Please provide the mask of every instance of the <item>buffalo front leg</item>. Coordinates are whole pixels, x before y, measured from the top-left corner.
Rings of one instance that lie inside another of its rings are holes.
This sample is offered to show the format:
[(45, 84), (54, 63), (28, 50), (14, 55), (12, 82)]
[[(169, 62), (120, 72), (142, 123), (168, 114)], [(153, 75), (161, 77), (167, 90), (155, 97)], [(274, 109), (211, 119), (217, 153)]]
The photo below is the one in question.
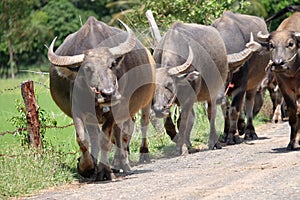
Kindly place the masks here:
[(191, 114), (193, 107), (189, 105), (190, 106), (182, 106), (182, 109), (180, 115), (179, 131), (177, 135), (176, 136), (176, 146), (175, 155), (180, 156), (178, 155), (183, 155), (188, 154), (188, 148), (186, 142), (186, 137), (188, 133), (187, 133), (189, 117), (191, 116)]
[(289, 124), (291, 128), (290, 131), (290, 139), (289, 143), (287, 147), (287, 150), (295, 150), (296, 142), (296, 138), (299, 128), (300, 124), (299, 119), (300, 116), (298, 115), (297, 114), (297, 105), (296, 100), (294, 97), (294, 95), (288, 95), (284, 93), (282, 93), (283, 96), (287, 106), (288, 115), (289, 119)]
[(117, 172), (121, 171), (122, 169), (124, 173), (129, 173), (131, 170), (129, 162), (128, 153), (129, 155), (129, 142), (134, 124), (132, 120), (131, 119), (124, 122), (120, 125), (114, 125), (113, 130), (113, 134), (115, 142), (116, 148), (113, 163), (113, 169)]
[(95, 176), (97, 172), (97, 167), (96, 169), (97, 161), (97, 156), (92, 156), (89, 152), (89, 136), (85, 133), (85, 129), (83, 121), (83, 119), (75, 115), (73, 120), (76, 131), (76, 134), (77, 142), (79, 146), (82, 153), (81, 157), (78, 160), (77, 170), (80, 175), (86, 178), (90, 178), (95, 179)]
[(104, 181), (107, 180), (111, 180), (115, 178), (115, 177), (110, 167), (108, 156), (109, 151), (110, 151), (112, 146), (111, 141), (111, 137), (112, 129), (115, 123), (114, 122), (112, 115), (109, 116), (108, 115), (102, 127), (102, 130), (100, 138), (100, 142), (101, 156), (100, 161), (98, 165), (98, 169), (97, 178), (96, 180)]

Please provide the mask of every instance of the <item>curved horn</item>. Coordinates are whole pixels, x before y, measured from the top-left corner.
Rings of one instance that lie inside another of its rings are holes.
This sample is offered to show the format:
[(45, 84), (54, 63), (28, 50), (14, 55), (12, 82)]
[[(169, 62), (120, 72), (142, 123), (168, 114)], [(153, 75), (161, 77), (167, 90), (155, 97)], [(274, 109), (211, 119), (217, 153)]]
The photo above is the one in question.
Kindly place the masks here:
[(186, 70), (192, 63), (193, 59), (193, 52), (191, 47), (189, 45), (189, 55), (186, 61), (186, 62), (181, 65), (174, 67), (173, 67), (168, 70), (168, 74), (171, 75), (175, 75)]
[(129, 52), (134, 48), (136, 43), (136, 39), (134, 33), (124, 22), (119, 19), (117, 20), (125, 27), (128, 34), (126, 41), (115, 47), (111, 48), (110, 47), (110, 52), (116, 57), (122, 56), (123, 55)]
[(258, 43), (254, 41), (252, 32), (251, 31), (250, 40), (246, 45), (245, 44), (246, 48), (240, 52), (227, 55), (227, 57), (229, 68), (230, 71), (234, 71), (239, 67), (245, 62), (249, 60), (251, 57), (253, 52), (254, 52), (261, 48), (261, 45)]
[(270, 35), (269, 33), (267, 34), (263, 34), (260, 30), (257, 34), (257, 37), (259, 41), (266, 42)]
[(84, 59), (84, 54), (77, 55), (73, 56), (60, 56), (55, 54), (53, 50), (54, 44), (57, 38), (58, 37), (55, 37), (52, 42), (48, 50), (48, 60), (54, 65), (61, 67), (68, 67), (78, 65), (82, 63)]

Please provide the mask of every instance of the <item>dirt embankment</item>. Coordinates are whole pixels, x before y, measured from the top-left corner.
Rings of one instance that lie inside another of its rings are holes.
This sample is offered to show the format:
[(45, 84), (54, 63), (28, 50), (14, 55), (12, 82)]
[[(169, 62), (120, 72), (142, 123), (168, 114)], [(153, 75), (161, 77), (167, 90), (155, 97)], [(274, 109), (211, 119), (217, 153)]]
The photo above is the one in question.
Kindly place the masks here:
[(134, 174), (125, 177), (117, 181), (112, 182), (84, 183), (77, 183), (44, 191), (40, 194), (35, 196), (29, 197), (29, 199), (101, 199), (147, 199), (265, 199), (300, 199), (300, 151), (289, 152), (285, 150), (289, 140), (289, 127), (287, 122), (278, 124), (267, 124), (257, 128), (257, 132), (260, 139), (238, 145), (225, 147), (221, 150), (217, 150), (211, 151), (205, 150), (182, 157), (178, 157), (155, 160), (150, 164), (140, 165), (133, 167)]

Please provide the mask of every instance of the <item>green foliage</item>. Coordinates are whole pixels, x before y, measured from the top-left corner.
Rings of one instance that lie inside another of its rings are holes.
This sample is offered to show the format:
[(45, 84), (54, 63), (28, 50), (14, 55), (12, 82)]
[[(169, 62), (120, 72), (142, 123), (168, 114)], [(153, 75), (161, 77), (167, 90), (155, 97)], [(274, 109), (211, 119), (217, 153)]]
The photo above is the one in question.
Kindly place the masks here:
[[(20, 140), (22, 145), (27, 145), (29, 142), (28, 136), (28, 132), (22, 129), (27, 127), (26, 112), (25, 106), (23, 102), (16, 100), (16, 108), (18, 112), (18, 115), (14, 116), (8, 120), (17, 128), (21, 128), (21, 130), (16, 132), (17, 135), (20, 136)], [(52, 145), (50, 143), (45, 140), (45, 135), (47, 127), (53, 127), (57, 125), (57, 121), (56, 120), (51, 118), (49, 114), (44, 110), (44, 109), (40, 108), (38, 109), (38, 113), (40, 128), (40, 135), (42, 140), (43, 148), (47, 146)]]
[(158, 27), (167, 29), (168, 27), (176, 21), (180, 21), (188, 23), (209, 24), (223, 13), (224, 10), (229, 9), (235, 11), (240, 12), (244, 10), (248, 4), (243, 1), (238, 3), (232, 0), (221, 1), (217, 0), (209, 1), (208, 0), (202, 1), (178, 0), (172, 1), (148, 0), (142, 0), (139, 5), (134, 8), (135, 12), (127, 15), (128, 23), (133, 25), (139, 29), (144, 29), (149, 27), (147, 19), (145, 16), (145, 12), (150, 9), (152, 11), (156, 21), (158, 25)]
[[(275, 14), (282, 9), (290, 5), (299, 5), (299, 0), (250, 0), (250, 4), (251, 2), (249, 9), (247, 13), (254, 15), (260, 16), (265, 18), (266, 19), (270, 17)], [(290, 15), (291, 15), (291, 13), (287, 13), (287, 14), (274, 20), (269, 26), (269, 31), (274, 31), (278, 27), (282, 20)]]

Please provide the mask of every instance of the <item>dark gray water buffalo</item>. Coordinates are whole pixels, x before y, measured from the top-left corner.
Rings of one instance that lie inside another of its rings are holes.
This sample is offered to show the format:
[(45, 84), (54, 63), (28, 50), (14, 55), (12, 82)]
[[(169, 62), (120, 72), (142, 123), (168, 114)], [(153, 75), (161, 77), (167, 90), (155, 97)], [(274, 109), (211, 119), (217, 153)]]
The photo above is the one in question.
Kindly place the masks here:
[[(121, 130), (124, 120), (130, 120), (142, 108), (142, 123), (144, 126), (149, 122), (149, 118), (151, 102), (155, 89), (155, 63), (152, 57), (149, 53), (137, 39), (132, 31), (126, 24), (122, 23), (125, 27), (127, 32), (109, 26), (97, 20), (91, 16), (84, 25), (76, 32), (69, 35), (54, 53), (53, 50), (55, 39), (52, 42), (48, 52), (48, 58), (51, 63), (50, 70), (50, 88), (52, 97), (61, 110), (73, 119), (76, 131), (77, 141), (82, 154), (78, 164), (78, 170), (81, 175), (85, 177), (89, 177), (99, 180), (104, 180), (111, 179), (113, 175), (108, 158), (108, 153), (111, 148), (111, 139), (112, 133), (117, 147), (114, 162), (114, 167), (128, 171), (130, 168), (125, 148), (128, 137), (124, 134), (121, 141)], [(101, 157), (98, 167), (97, 164), (99, 150), (101, 150)]]
[[(244, 133), (245, 125), (242, 115), (242, 111), (244, 99), (245, 97), (245, 106), (247, 122), (245, 133), (245, 139), (256, 139), (257, 137), (252, 121), (253, 115), (253, 109), (254, 99), (258, 86), (265, 76), (265, 67), (267, 66), (269, 59), (269, 52), (262, 48), (253, 54), (247, 62), (241, 63), (239, 64), (244, 66), (236, 70), (230, 70), (229, 76), (227, 84), (234, 85), (228, 90), (228, 94), (232, 96), (232, 101), (226, 116), (225, 121), (224, 136), (222, 140), (229, 145), (242, 142), (237, 133), (238, 129), (242, 134)], [(238, 14), (227, 11), (212, 24), (220, 33), (224, 41), (228, 55), (230, 54), (241, 51), (249, 40), (251, 32), (255, 35), (259, 32), (268, 33), (266, 24), (263, 19), (254, 16)], [(257, 40), (256, 35), (254, 39)]]
[[(165, 35), (154, 50), (154, 58), (157, 64), (156, 77), (156, 81), (157, 85), (153, 102), (153, 109), (157, 117), (167, 117), (165, 123), (165, 127), (168, 133), (176, 143), (176, 154), (186, 153), (187, 148), (190, 144), (189, 140), (189, 136), (194, 119), (193, 104), (199, 101), (208, 101), (208, 116), (210, 124), (209, 149), (221, 148), (215, 128), (216, 106), (216, 100), (218, 95), (224, 86), (228, 72), (228, 65), (233, 68), (237, 66), (250, 56), (252, 52), (251, 48), (247, 48), (239, 54), (227, 55), (224, 43), (218, 31), (214, 27), (194, 24), (185, 24), (176, 22)], [(180, 105), (181, 111), (179, 119), (179, 132), (176, 136), (175, 126), (172, 122), (170, 115), (170, 108), (173, 103)], [(250, 45), (254, 50), (259, 47)]]
[(274, 74), (276, 78), (279, 88), (287, 106), (287, 110), (289, 119), (289, 123), (291, 128), (290, 137), (290, 141), (287, 147), (288, 150), (294, 150), (298, 144), (297, 145), (296, 137), (300, 127), (300, 116), (297, 110), (297, 100), (300, 96), (300, 28), (300, 12), (295, 12), (289, 17), (284, 20), (275, 31), (269, 34), (257, 33), (260, 40), (267, 43), (269, 51), (271, 52), (271, 59), (268, 67)]

